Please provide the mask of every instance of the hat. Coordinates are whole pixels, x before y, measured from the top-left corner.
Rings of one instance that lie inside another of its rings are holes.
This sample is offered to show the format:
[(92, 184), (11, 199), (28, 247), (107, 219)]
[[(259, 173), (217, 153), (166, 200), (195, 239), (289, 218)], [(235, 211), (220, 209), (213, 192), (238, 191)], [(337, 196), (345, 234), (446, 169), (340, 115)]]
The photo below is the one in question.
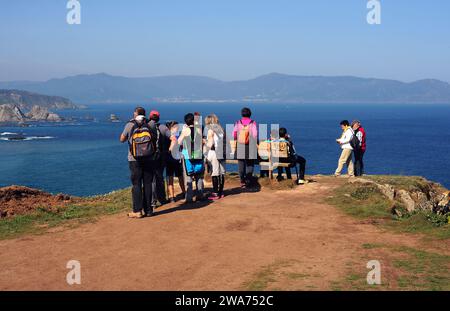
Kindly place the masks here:
[(150, 113), (149, 117), (152, 118), (152, 116), (155, 116), (160, 117), (160, 113), (158, 111), (154, 110), (153, 109)]

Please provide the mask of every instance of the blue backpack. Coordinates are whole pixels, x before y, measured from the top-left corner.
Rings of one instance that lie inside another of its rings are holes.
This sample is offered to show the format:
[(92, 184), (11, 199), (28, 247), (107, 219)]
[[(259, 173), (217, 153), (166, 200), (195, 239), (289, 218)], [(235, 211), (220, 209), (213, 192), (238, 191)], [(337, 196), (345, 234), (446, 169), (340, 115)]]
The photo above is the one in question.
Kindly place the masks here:
[(193, 160), (185, 159), (186, 174), (189, 176), (197, 175), (205, 173), (204, 172), (204, 162), (201, 160)]
[(183, 144), (183, 148), (182, 153), (184, 158), (186, 173), (189, 176), (196, 175), (204, 173), (204, 163), (203, 158), (202, 143), (200, 148), (195, 148), (194, 143), (196, 141), (202, 141), (202, 137), (196, 134), (195, 128), (191, 127), (191, 133), (190, 142), (186, 141)]

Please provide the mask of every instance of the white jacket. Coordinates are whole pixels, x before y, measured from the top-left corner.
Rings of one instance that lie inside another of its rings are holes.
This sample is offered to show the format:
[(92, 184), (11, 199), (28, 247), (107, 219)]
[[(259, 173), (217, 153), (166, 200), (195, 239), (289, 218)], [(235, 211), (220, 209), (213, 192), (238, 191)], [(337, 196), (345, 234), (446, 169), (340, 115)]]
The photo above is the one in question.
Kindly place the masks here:
[(353, 149), (350, 144), (350, 142), (353, 137), (354, 133), (353, 129), (349, 127), (343, 134), (339, 140), (338, 138), (338, 142), (341, 144), (341, 148), (344, 149), (348, 149), (353, 150)]

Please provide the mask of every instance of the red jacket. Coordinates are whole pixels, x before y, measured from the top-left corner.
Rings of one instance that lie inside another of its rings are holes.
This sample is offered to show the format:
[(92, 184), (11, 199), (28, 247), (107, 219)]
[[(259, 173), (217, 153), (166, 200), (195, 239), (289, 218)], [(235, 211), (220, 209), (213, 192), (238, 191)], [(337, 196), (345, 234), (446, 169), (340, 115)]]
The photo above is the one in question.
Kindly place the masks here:
[[(361, 133), (361, 137), (357, 137), (360, 138), (361, 144), (361, 149), (362, 151), (366, 151), (366, 133), (364, 128), (362, 127), (361, 127), (357, 130)], [(358, 134), (357, 136), (359, 136)]]

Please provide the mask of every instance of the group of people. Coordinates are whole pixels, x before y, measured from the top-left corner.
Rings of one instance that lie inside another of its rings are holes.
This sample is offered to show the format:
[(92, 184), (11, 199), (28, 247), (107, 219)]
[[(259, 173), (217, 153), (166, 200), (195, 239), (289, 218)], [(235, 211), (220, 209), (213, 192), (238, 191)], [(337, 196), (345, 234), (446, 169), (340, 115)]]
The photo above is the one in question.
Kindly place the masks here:
[[(268, 139), (260, 140), (256, 121), (252, 119), (252, 111), (248, 108), (241, 109), (241, 117), (234, 125), (229, 137), (215, 114), (207, 115), (204, 125), (200, 113), (186, 113), (182, 127), (177, 121), (170, 121), (164, 124), (160, 124), (160, 113), (154, 110), (146, 117), (145, 108), (137, 107), (131, 120), (127, 123), (120, 137), (120, 142), (128, 142), (128, 161), (131, 174), (133, 211), (127, 215), (131, 218), (138, 218), (152, 216), (156, 207), (176, 200), (174, 181), (177, 177), (183, 198), (187, 204), (206, 200), (215, 201), (225, 197), (224, 189), (227, 159), (237, 160), (241, 189), (251, 189), (255, 183), (254, 170), (256, 164), (261, 164), (261, 177), (268, 177), (269, 172), (263, 165), (268, 159), (262, 159), (257, 149), (265, 143), (271, 154), (273, 146), (285, 146), (285, 156), (276, 160), (278, 164), (284, 162), (288, 165), (278, 165), (278, 179), (282, 180), (285, 169), (287, 179), (292, 179), (291, 167), (296, 169), (298, 185), (305, 184), (306, 159), (297, 153), (295, 146), (286, 128), (272, 130)], [(362, 176), (364, 172), (363, 156), (366, 150), (366, 133), (359, 120), (354, 120), (351, 124), (345, 119), (340, 124), (342, 131), (341, 137), (336, 140), (342, 150), (334, 176), (340, 176), (346, 165), (350, 176)], [(213, 189), (209, 196), (204, 195), (204, 173), (210, 173)]]
[(342, 136), (335, 141), (340, 145), (342, 151), (338, 162), (338, 166), (335, 172), (335, 176), (340, 176), (345, 165), (347, 166), (348, 174), (351, 177), (364, 175), (364, 166), (363, 159), (366, 149), (366, 133), (359, 120), (355, 120), (350, 124), (348, 120), (342, 120), (340, 124), (342, 131)]
[[(233, 130), (229, 137), (215, 114), (207, 115), (204, 125), (200, 113), (189, 113), (185, 115), (182, 127), (177, 121), (170, 121), (164, 124), (160, 124), (160, 112), (152, 110), (147, 119), (145, 108), (137, 107), (134, 111), (133, 118), (126, 125), (120, 137), (120, 141), (129, 145), (128, 154), (128, 161), (131, 174), (133, 211), (127, 215), (131, 218), (152, 217), (156, 206), (176, 201), (174, 181), (177, 176), (184, 200), (189, 203), (207, 200), (214, 201), (222, 199), (225, 195), (224, 191), (226, 167), (226, 160), (231, 158), (237, 160), (240, 180), (240, 185), (243, 190), (251, 189), (255, 184), (254, 171), (255, 165), (261, 160), (258, 155), (258, 127), (256, 121), (251, 118), (253, 112), (248, 108), (242, 108), (241, 117), (234, 125)], [(280, 160), (290, 164), (285, 167), (287, 179), (292, 179), (291, 168), (295, 167), (297, 171), (297, 184), (305, 184), (306, 159), (296, 153), (295, 147), (285, 127), (271, 132), (271, 137), (265, 142), (284, 142), (288, 147), (289, 153), (288, 157)], [(213, 186), (212, 193), (206, 197), (204, 193), (204, 177), (206, 172), (210, 174)], [(282, 178), (283, 168), (278, 167), (278, 178)], [(265, 171), (261, 169), (261, 177), (267, 176)], [(167, 179), (167, 191), (164, 175), (164, 171)]]

